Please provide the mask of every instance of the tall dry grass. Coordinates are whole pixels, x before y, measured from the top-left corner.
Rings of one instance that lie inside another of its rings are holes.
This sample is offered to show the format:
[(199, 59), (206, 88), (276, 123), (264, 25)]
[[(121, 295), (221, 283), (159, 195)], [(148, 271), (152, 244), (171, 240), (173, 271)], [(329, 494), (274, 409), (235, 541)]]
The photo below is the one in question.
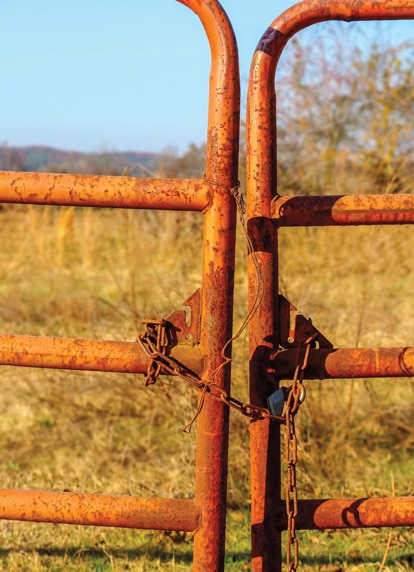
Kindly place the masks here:
[[(411, 307), (414, 273), (409, 254), (414, 245), (414, 238), (411, 227), (369, 227), (285, 230), (281, 235), (281, 272), (283, 293), (307, 315), (312, 317), (313, 322), (336, 347), (397, 347), (412, 346), (414, 342), (414, 317)], [(414, 466), (412, 458), (414, 435), (411, 422), (414, 412), (412, 379), (328, 380), (307, 382), (307, 398), (298, 418), (300, 430), (302, 478), (310, 494), (318, 496), (331, 496), (334, 490), (341, 494), (361, 495), (390, 493), (391, 480), (395, 479), (397, 494), (412, 494), (414, 490)]]
[[(17, 206), (1, 210), (3, 245), (0, 255), (0, 320), (2, 332), (11, 333), (124, 340), (134, 340), (141, 329), (141, 319), (166, 316), (200, 284), (201, 225), (194, 216), (170, 213)], [(145, 389), (143, 376), (2, 367), (0, 446), (3, 453), (0, 474), (4, 487), (161, 496), (189, 497), (193, 496), (195, 435), (181, 432), (184, 425), (194, 416), (196, 394), (178, 379), (161, 378), (156, 385)], [(410, 311), (413, 275), (409, 254), (414, 246), (411, 227), (363, 227), (359, 228), (285, 229), (280, 234), (281, 291), (338, 347), (413, 346), (413, 316)], [(410, 379), (387, 380), (335, 380), (306, 382), (308, 396), (298, 415), (299, 455), (298, 485), (301, 497), (388, 495), (414, 493), (413, 385)], [(229, 477), (229, 507), (245, 516), (250, 503), (248, 422), (244, 417), (231, 413)], [(234, 344), (233, 395), (248, 400), (247, 335)], [(246, 315), (246, 261), (244, 240), (240, 232), (237, 254), (235, 328)], [(22, 546), (23, 537), (38, 538), (28, 524), (12, 524), (3, 529), (12, 546)], [(149, 542), (171, 550), (157, 532)], [(58, 543), (68, 534), (63, 526)], [(54, 543), (46, 531), (41, 536)]]
[[(10, 207), (1, 212), (3, 245), (1, 253), (1, 330), (6, 333), (122, 340), (134, 340), (140, 331), (142, 318), (166, 316), (198, 286), (200, 261), (195, 258), (195, 244), (201, 241), (201, 234), (190, 228), (178, 252), (174, 247), (177, 229), (175, 212), (159, 220), (159, 213), (77, 210), (72, 208), (36, 207)], [(144, 492), (169, 494), (190, 495), (192, 487), (192, 463), (188, 462), (194, 448), (193, 435), (181, 439), (181, 428), (192, 415), (195, 397), (176, 381), (160, 381), (154, 389), (145, 390), (142, 376), (11, 368), (6, 366), (2, 370), (3, 391), (1, 400), (3, 465), (0, 469), (4, 485), (63, 488), (138, 494)], [(157, 234), (161, 228), (166, 241), (160, 242)]]
[[(141, 329), (141, 319), (166, 316), (200, 285), (202, 239), (200, 217), (190, 214), (20, 206), (0, 210), (3, 247), (0, 252), (0, 323), (2, 332), (11, 333), (123, 340), (134, 340)], [(4, 487), (161, 496), (193, 496), (195, 435), (181, 432), (195, 412), (196, 394), (179, 380), (162, 378), (153, 387), (145, 388), (143, 376), (2, 367), (0, 446), (3, 453), (0, 474)], [(414, 243), (411, 226), (385, 227), (283, 229), (279, 235), (281, 291), (338, 347), (413, 346), (413, 315), (411, 311), (413, 272), (410, 256)], [(399, 380), (335, 380), (306, 382), (308, 396), (298, 415), (299, 455), (298, 485), (300, 497), (320, 497), (413, 494), (414, 486), (413, 381)], [(238, 529), (248, 552), (249, 462), (248, 421), (234, 413), (231, 417), (229, 474), (229, 506), (242, 515), (243, 533)], [(37, 525), (5, 524), (3, 539), (9, 546), (10, 570), (22, 568), (18, 553), (28, 538), (35, 554), (39, 536)], [(239, 232), (235, 286), (235, 329), (246, 316), (246, 244)], [(234, 343), (233, 395), (248, 401), (247, 335)], [(42, 527), (42, 544), (65, 546), (68, 533), (72, 543), (60, 555), (74, 562), (73, 549), (78, 533)], [(169, 553), (172, 541), (156, 533), (146, 541)], [(93, 530), (79, 541), (87, 545), (98, 540)], [(403, 532), (398, 546), (408, 547), (413, 537)], [(118, 545), (123, 535), (111, 540), (105, 531), (107, 546)]]

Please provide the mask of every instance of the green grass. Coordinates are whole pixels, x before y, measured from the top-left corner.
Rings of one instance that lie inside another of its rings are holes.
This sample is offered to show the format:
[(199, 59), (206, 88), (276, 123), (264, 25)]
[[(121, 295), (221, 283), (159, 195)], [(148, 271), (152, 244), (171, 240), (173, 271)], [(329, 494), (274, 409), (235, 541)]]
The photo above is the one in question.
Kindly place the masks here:
[[(50, 570), (119, 571), (123, 570), (140, 571), (155, 571), (160, 570), (191, 571), (192, 553), (191, 536), (186, 534), (82, 527), (81, 526), (33, 524), (11, 522), (3, 523), (0, 539), (2, 547), (0, 551), (0, 569), (15, 571), (20, 570), (46, 571)], [(305, 571), (320, 570), (330, 571), (341, 570), (348, 572), (377, 571), (386, 555), (385, 571), (404, 571), (412, 569), (414, 533), (411, 529), (400, 528), (392, 531), (390, 549), (387, 549), (389, 530), (314, 531), (298, 532), (301, 568)], [(239, 570), (250, 570), (249, 520), (247, 511), (230, 511), (228, 518), (226, 569), (235, 572)]]

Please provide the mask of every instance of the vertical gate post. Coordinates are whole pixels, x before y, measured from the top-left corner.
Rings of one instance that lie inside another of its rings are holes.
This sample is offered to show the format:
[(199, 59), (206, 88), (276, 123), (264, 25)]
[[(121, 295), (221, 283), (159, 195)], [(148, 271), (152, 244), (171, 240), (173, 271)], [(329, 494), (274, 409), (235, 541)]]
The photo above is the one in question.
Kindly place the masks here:
[[(204, 215), (204, 237), (201, 298), (201, 315), (197, 312), (196, 320), (201, 319), (200, 338), (191, 346), (170, 348), (172, 360), (184, 357), (185, 365), (201, 376), (207, 391), (211, 382), (229, 394), (235, 254), (236, 208), (234, 192), (237, 188), (240, 102), (238, 55), (235, 37), (227, 16), (217, 0), (178, 0), (196, 13), (203, 25), (209, 41), (212, 60), (210, 78), (206, 171), (204, 179), (131, 180), (127, 178), (91, 176), (18, 173), (0, 173), (0, 197), (10, 203), (26, 203), (131, 208), (151, 208), (202, 211)], [(36, 492), (2, 491), (1, 518), (108, 526), (145, 527), (163, 530), (181, 530), (194, 532), (194, 572), (224, 571), (229, 425), (229, 406), (222, 401), (210, 399), (203, 394), (200, 399), (197, 420), (197, 436), (195, 500), (121, 498), (108, 496)], [(0, 339), (0, 361), (4, 364), (99, 371), (148, 372), (148, 357), (153, 362), (153, 355), (143, 344), (136, 343), (2, 335)]]
[[(208, 382), (212, 381), (226, 390), (230, 391), (230, 366), (223, 366), (222, 350), (232, 337), (232, 316), (235, 254), (236, 206), (231, 190), (237, 186), (240, 97), (238, 55), (236, 42), (232, 28), (224, 11), (217, 1), (178, 0), (194, 10), (201, 20), (209, 39), (212, 62), (210, 81), (206, 168), (205, 178), (210, 187), (210, 204), (204, 214), (204, 239), (202, 305), (201, 316), (202, 327), (201, 344), (207, 358), (203, 378)], [(194, 572), (219, 571), (224, 569), (225, 532), (227, 485), (229, 407), (218, 401), (206, 398), (197, 422), (196, 483), (195, 501), (201, 512), (201, 525), (194, 537)], [(226, 356), (230, 356), (231, 349), (229, 344), (226, 348)]]
[[(248, 227), (253, 246), (253, 254), (249, 255), (248, 269), (249, 275), (249, 306), (251, 312), (257, 305), (259, 292), (260, 305), (251, 320), (249, 333), (250, 355), (250, 388), (252, 404), (266, 407), (266, 398), (276, 387), (276, 379), (269, 376), (265, 366), (269, 361), (269, 353), (279, 345), (278, 276), (277, 234), (276, 225), (272, 223), (272, 201), (277, 198), (276, 155), (277, 151), (275, 74), (278, 61), (287, 42), (295, 33), (313, 24), (328, 20), (359, 20), (414, 19), (414, 2), (406, 0), (390, 0), (381, 3), (368, 0), (306, 0), (296, 4), (281, 14), (264, 33), (255, 51), (250, 70), (247, 107), (247, 183)], [(277, 515), (280, 504), (280, 448), (279, 427), (270, 425), (267, 421), (251, 421), (252, 548), (253, 572), (281, 571), (280, 531), (284, 528)]]
[[(263, 85), (267, 78), (263, 79), (262, 68), (274, 67), (271, 57), (259, 47), (252, 62), (247, 111), (247, 196), (248, 230), (253, 248), (248, 260), (249, 290), (249, 310), (257, 309), (251, 319), (249, 331), (250, 378), (250, 399), (253, 404), (267, 408), (266, 398), (275, 388), (275, 381), (266, 371), (270, 353), (278, 344), (278, 318), (275, 303), (278, 281), (277, 231), (272, 221), (271, 203), (276, 191), (276, 105), (274, 89), (268, 98), (268, 85)], [(259, 572), (269, 569), (280, 572), (281, 532), (273, 523), (280, 496), (280, 426), (267, 420), (252, 420), (250, 424), (251, 455), (251, 480), (252, 502), (251, 514), (252, 532), (252, 571)]]

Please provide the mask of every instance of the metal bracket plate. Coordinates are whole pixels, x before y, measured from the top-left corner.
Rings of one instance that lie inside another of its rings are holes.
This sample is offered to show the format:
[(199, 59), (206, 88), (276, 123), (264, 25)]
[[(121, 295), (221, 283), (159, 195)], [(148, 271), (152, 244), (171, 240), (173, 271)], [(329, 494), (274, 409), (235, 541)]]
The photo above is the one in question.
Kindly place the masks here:
[(313, 325), (311, 318), (307, 318), (302, 314), (298, 310), (293, 304), (282, 295), (279, 295), (280, 335), (280, 345), (285, 349), (298, 347), (307, 339), (314, 334), (317, 334), (312, 343), (320, 348), (333, 348), (333, 344)]
[(166, 318), (170, 327), (169, 329), (173, 344), (186, 344), (195, 345), (199, 343), (200, 339), (201, 313), (201, 289), (197, 289), (191, 296), (184, 301), (181, 307), (176, 309)]

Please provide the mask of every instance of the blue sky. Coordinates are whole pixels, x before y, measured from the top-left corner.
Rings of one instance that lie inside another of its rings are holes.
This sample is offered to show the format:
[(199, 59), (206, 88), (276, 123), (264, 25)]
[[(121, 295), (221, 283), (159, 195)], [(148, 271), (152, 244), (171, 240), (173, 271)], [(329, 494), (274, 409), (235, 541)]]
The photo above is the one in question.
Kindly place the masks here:
[[(182, 153), (192, 141), (198, 145), (205, 140), (207, 117), (207, 101), (210, 60), (208, 44), (199, 20), (188, 8), (173, 0), (1, 0), (0, 39), (1, 82), (0, 99), (0, 142), (11, 146), (36, 144), (83, 151), (118, 150), (160, 151), (169, 146), (174, 146)], [(230, 18), (238, 38), (242, 84), (246, 85), (252, 55), (261, 35), (278, 14), (294, 3), (288, 0), (221, 0)], [(400, 28), (406, 32), (414, 29), (413, 21)]]

